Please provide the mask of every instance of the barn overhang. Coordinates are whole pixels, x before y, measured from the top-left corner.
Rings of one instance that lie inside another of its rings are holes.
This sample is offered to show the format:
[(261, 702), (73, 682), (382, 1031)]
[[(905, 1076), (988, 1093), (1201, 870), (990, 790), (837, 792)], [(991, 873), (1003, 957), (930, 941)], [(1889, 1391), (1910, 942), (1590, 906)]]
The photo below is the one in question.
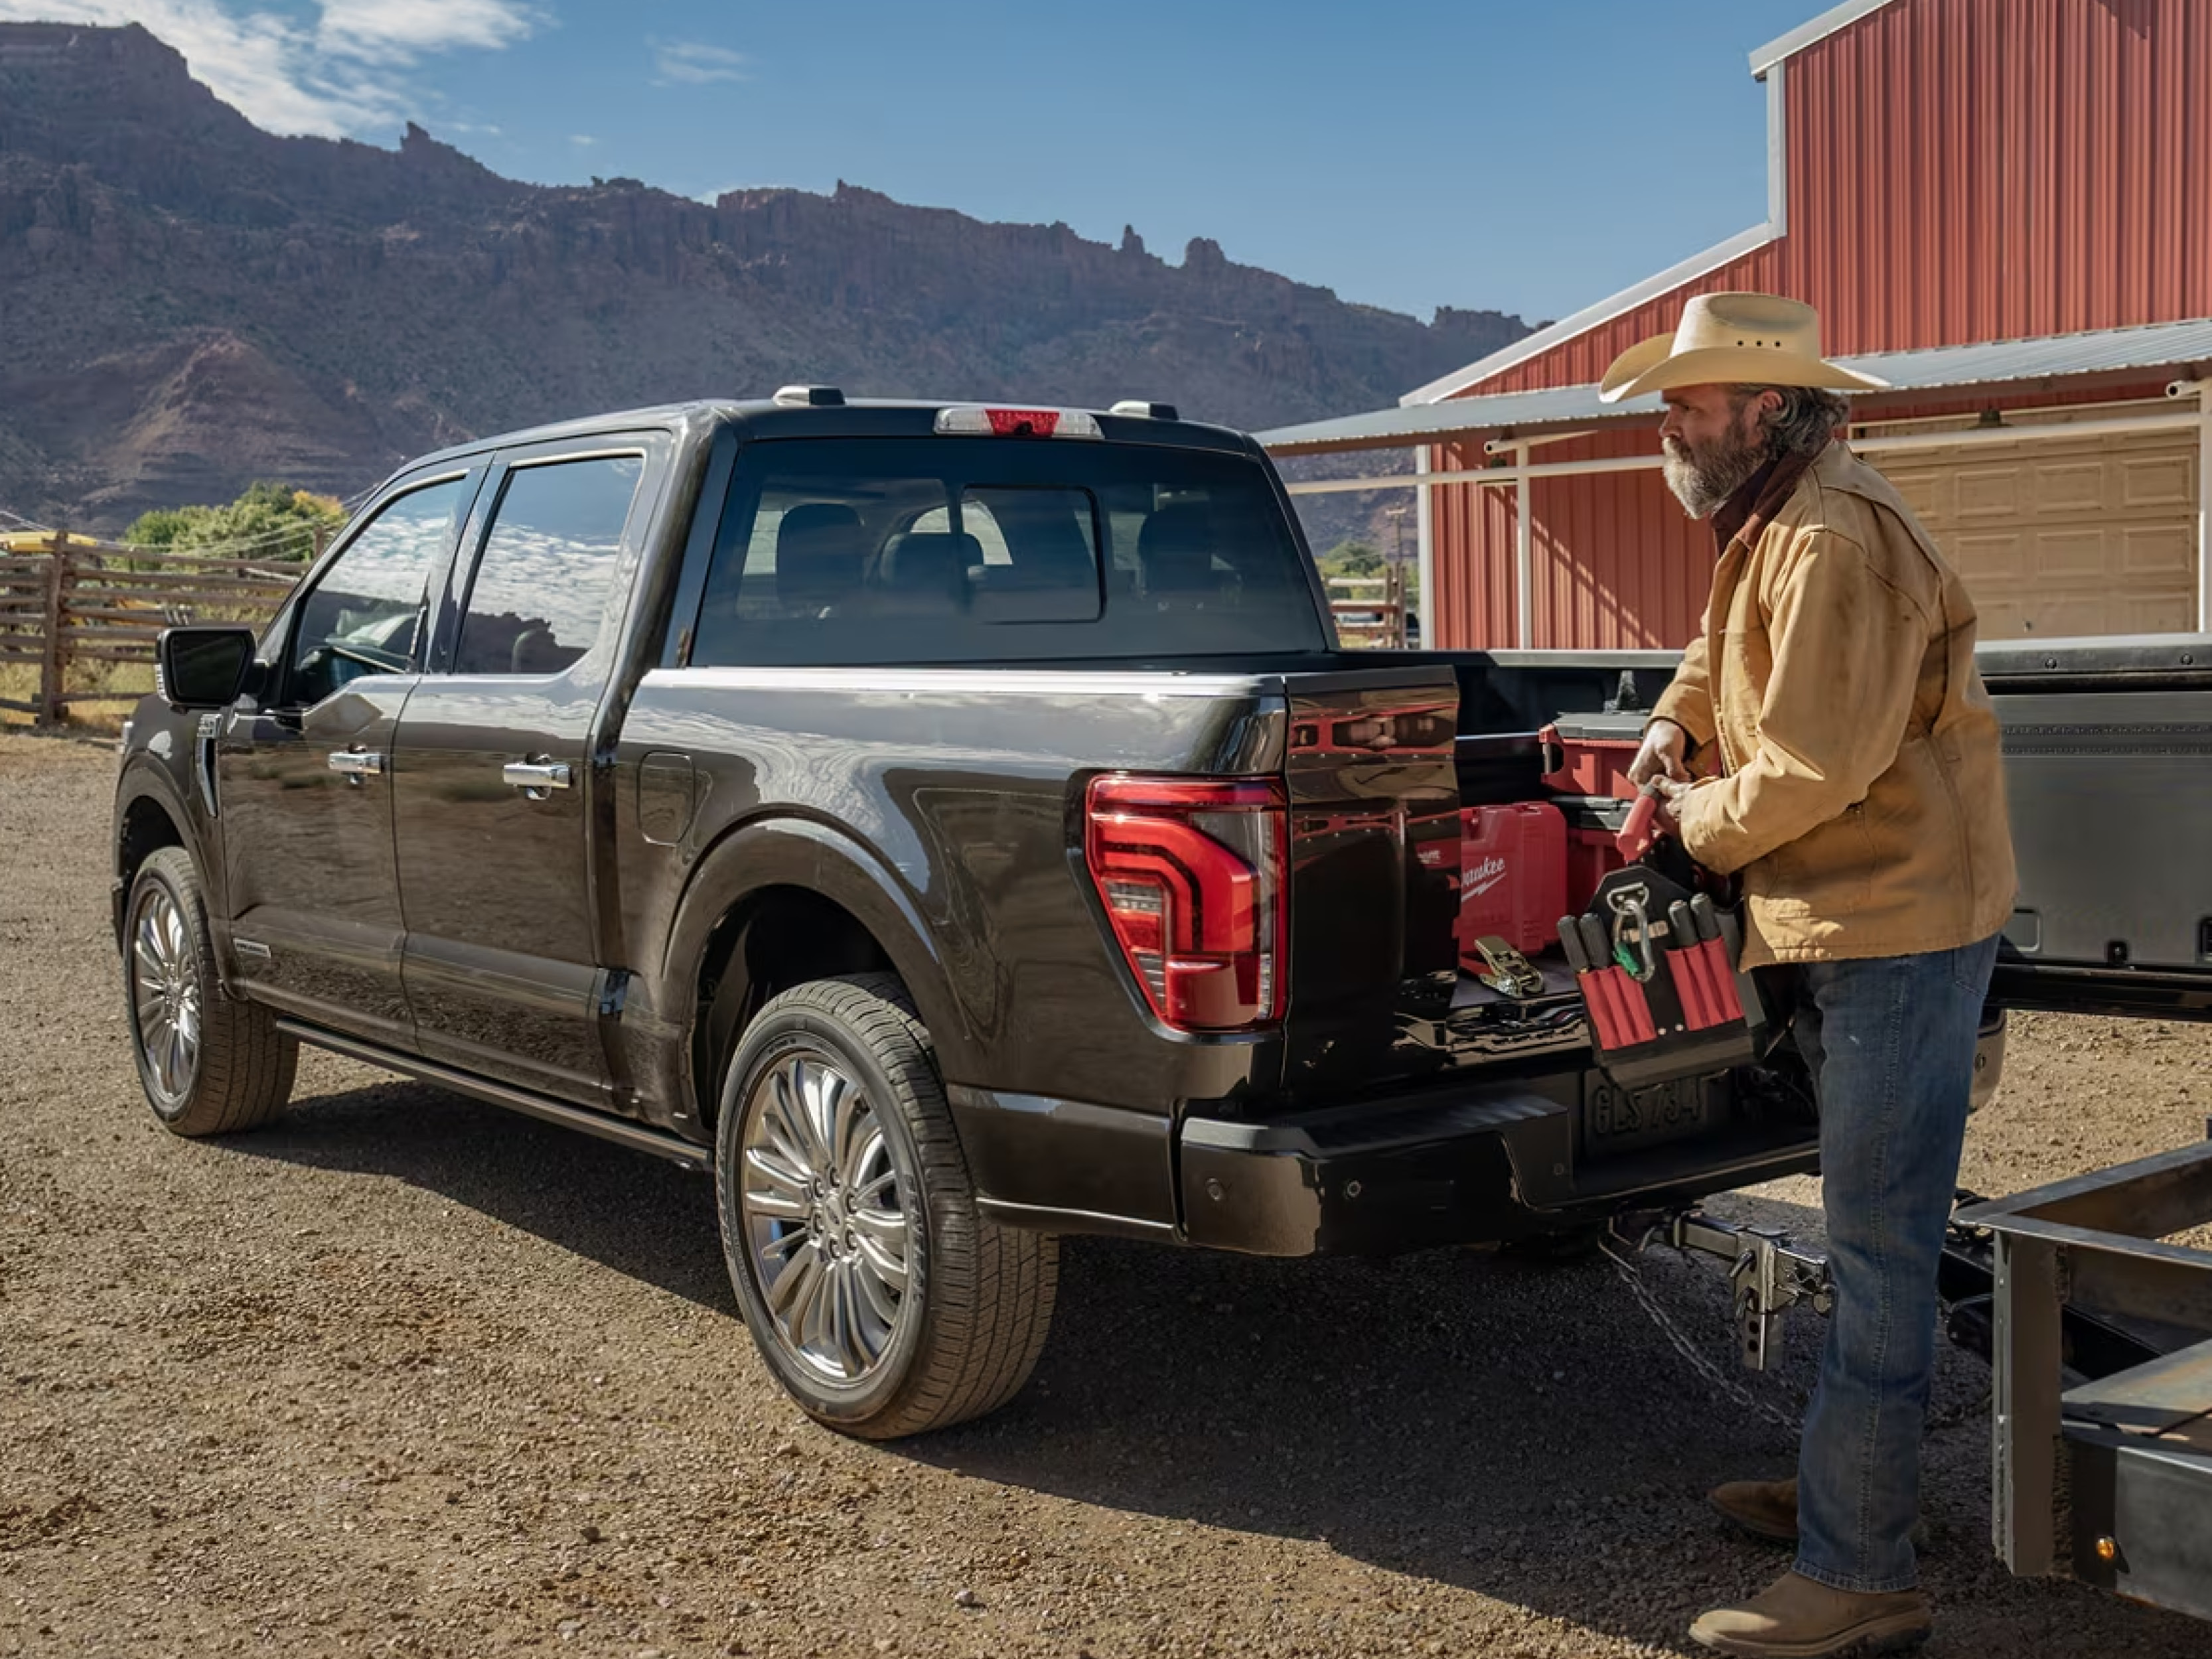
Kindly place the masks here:
[[(2212, 318), (2031, 339), (1858, 356), (1837, 361), (1887, 383), (1888, 390), (1854, 397), (1849, 438), (1855, 450), (1874, 455), (2055, 438), (2075, 439), (2185, 431), (2197, 437), (2197, 478), (2212, 482)], [(1286, 486), (1292, 495), (1415, 488), (1424, 613), (1432, 605), (1434, 550), (1428, 521), (1432, 489), (1452, 484), (1515, 491), (1516, 641), (1533, 638), (1531, 482), (1542, 479), (1654, 470), (1662, 464), (1657, 447), (1552, 462), (1536, 458), (1543, 447), (1593, 434), (1656, 426), (1662, 410), (1656, 397), (1606, 404), (1594, 384), (1402, 406), (1260, 433), (1259, 442), (1280, 458), (1411, 448), (1416, 451), (1416, 472), (1297, 480)], [(2197, 629), (2212, 632), (2212, 486), (2199, 484), (2197, 514)], [(2105, 387), (2133, 391), (2119, 406), (2104, 410), (2081, 401)], [(1480, 465), (1437, 467), (1435, 452), (1446, 446), (1465, 463), (1480, 449)], [(1929, 414), (1940, 408), (1956, 416), (1932, 430)], [(1424, 638), (1434, 638), (1432, 616), (1423, 615)]]

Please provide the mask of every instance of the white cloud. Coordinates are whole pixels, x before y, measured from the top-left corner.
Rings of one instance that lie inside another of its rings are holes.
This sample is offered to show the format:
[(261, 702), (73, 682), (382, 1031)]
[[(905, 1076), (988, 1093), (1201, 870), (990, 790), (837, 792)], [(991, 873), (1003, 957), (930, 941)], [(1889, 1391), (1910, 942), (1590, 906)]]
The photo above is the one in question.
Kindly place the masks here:
[(426, 55), (461, 47), (497, 50), (526, 36), (536, 24), (538, 15), (518, 0), (325, 0), (313, 26), (283, 14), (213, 0), (0, 0), (0, 21), (61, 21), (108, 25), (137, 22), (183, 54), (193, 76), (260, 126), (276, 132), (331, 137), (385, 133), (418, 108), (402, 73)]
[(749, 78), (748, 59), (743, 54), (729, 49), (702, 43), (663, 41), (649, 38), (658, 83), (707, 84), (720, 82), (738, 82)]
[(571, 135), (569, 143), (579, 147), (590, 147), (597, 144), (599, 141), (595, 136), (578, 134)]
[(499, 50), (530, 34), (535, 20), (529, 10), (511, 0), (324, 0), (317, 41), (327, 51), (374, 63), (407, 64), (422, 54), (464, 47)]

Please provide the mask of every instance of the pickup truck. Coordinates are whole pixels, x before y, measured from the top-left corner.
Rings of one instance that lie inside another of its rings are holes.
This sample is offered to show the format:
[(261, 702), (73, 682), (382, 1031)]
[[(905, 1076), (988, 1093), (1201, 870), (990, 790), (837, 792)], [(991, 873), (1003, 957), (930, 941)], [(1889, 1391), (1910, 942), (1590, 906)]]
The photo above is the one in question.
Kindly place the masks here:
[[(714, 1172), (728, 1272), (764, 1362), (805, 1412), (847, 1433), (890, 1438), (988, 1413), (1022, 1387), (1048, 1334), (1061, 1234), (1102, 1234), (1284, 1257), (1544, 1238), (1817, 1165), (1816, 1114), (1786, 1044), (1762, 1065), (1626, 1091), (1599, 1068), (1562, 958), (1536, 954), (1542, 994), (1505, 995), (1460, 966), (1458, 840), (1464, 803), (1545, 800), (1544, 726), (1610, 710), (1628, 735), (1670, 672), (1672, 653), (1346, 652), (1276, 472), (1251, 439), (1139, 403), (1100, 411), (860, 400), (800, 386), (765, 402), (689, 404), (545, 427), (426, 456), (386, 482), (261, 632), (203, 625), (163, 637), (161, 685), (126, 729), (114, 818), (113, 902), (140, 1079), (161, 1121), (187, 1137), (248, 1129), (285, 1108), (303, 1042)], [(2205, 1018), (2212, 1001), (2212, 643), (2202, 638), (1986, 647), (1981, 659), (2004, 718), (2023, 890), (1984, 1032), (1994, 1062), (2004, 1006)]]

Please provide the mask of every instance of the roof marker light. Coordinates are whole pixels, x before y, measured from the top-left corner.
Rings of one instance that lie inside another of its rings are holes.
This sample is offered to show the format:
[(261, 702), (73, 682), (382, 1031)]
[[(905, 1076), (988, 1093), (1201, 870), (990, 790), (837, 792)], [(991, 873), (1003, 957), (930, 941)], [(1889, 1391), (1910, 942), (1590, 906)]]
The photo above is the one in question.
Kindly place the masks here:
[(779, 388), (773, 395), (772, 402), (780, 406), (842, 406), (847, 402), (841, 389), (832, 386), (793, 384)]
[(1108, 410), (1109, 414), (1118, 416), (1175, 421), (1179, 418), (1176, 408), (1171, 404), (1136, 399), (1117, 401)]

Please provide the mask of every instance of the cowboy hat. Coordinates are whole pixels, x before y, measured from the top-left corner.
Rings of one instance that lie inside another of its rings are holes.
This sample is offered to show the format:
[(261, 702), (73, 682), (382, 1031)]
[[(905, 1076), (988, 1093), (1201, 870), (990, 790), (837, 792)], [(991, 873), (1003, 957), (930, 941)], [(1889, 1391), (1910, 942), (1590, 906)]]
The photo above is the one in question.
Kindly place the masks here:
[(1818, 313), (1802, 301), (1756, 293), (1733, 292), (1697, 295), (1686, 301), (1679, 328), (1672, 334), (1650, 337), (1616, 357), (1600, 383), (1600, 400), (1607, 403), (1685, 386), (1709, 384), (1804, 386), (1846, 391), (1884, 390), (1888, 383), (1826, 361), (1820, 354)]

